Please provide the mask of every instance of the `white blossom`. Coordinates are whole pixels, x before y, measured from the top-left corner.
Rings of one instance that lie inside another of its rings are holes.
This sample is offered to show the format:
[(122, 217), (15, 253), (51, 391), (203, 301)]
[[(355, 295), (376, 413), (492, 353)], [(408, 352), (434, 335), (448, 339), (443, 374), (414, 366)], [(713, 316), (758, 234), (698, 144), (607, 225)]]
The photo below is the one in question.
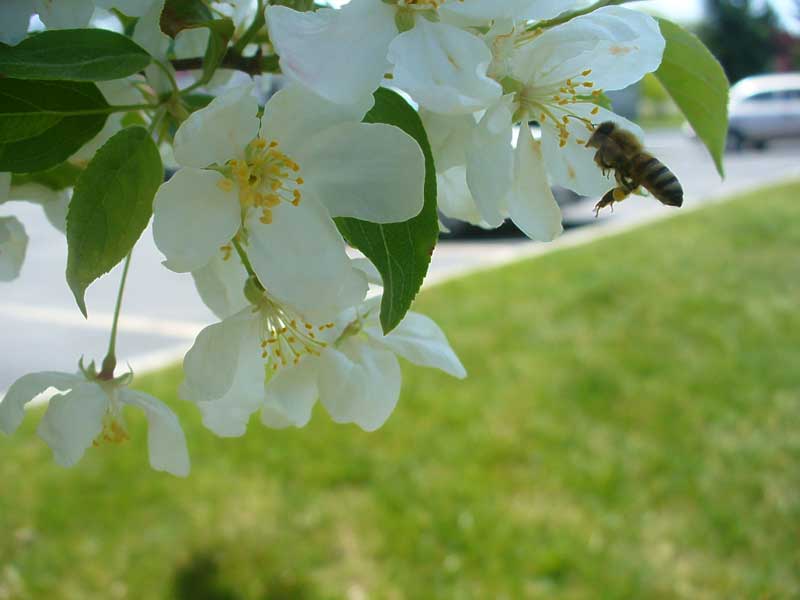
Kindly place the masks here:
[[(331, 216), (349, 216), (375, 222), (405, 221), (420, 212), (423, 204), (424, 159), (417, 143), (400, 129), (389, 125), (360, 123), (369, 106), (334, 105), (295, 85), (280, 91), (268, 102), (263, 119), (257, 118), (258, 104), (245, 87), (215, 99), (208, 107), (191, 115), (175, 135), (175, 158), (183, 167), (157, 193), (154, 208), (154, 236), (157, 245), (167, 257), (166, 266), (177, 271), (195, 271), (204, 267), (224, 246), (230, 253), (234, 237), (244, 245), (255, 273), (277, 299), (288, 302), (312, 317), (324, 313), (323, 320), (360, 301), (367, 289), (362, 275), (352, 267)], [(323, 297), (328, 306), (316, 306)]]
[(25, 405), (44, 392), (52, 388), (58, 391), (50, 400), (46, 411), (38, 427), (38, 435), (51, 447), (56, 463), (68, 468), (78, 463), (88, 448), (105, 443), (121, 443), (129, 438), (123, 415), (124, 406), (132, 406), (144, 411), (148, 420), (148, 442), (150, 463), (153, 469), (184, 477), (189, 474), (190, 464), (184, 434), (176, 415), (164, 404), (150, 395), (129, 389), (125, 383), (126, 378), (104, 381), (84, 375), (58, 372), (39, 372), (25, 375), (14, 383), (0, 402), (0, 430), (9, 435), (15, 432), (23, 421)]

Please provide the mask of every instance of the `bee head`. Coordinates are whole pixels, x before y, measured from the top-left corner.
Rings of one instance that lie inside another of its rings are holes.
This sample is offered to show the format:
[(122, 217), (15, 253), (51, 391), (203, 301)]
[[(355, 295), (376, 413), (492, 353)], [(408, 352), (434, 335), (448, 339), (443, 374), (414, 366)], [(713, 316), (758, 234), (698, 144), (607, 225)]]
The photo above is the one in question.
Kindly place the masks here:
[(595, 130), (586, 144), (586, 147), (592, 147), (599, 148), (605, 139), (611, 136), (611, 135), (617, 127), (615, 123), (611, 121), (607, 121), (600, 124)]

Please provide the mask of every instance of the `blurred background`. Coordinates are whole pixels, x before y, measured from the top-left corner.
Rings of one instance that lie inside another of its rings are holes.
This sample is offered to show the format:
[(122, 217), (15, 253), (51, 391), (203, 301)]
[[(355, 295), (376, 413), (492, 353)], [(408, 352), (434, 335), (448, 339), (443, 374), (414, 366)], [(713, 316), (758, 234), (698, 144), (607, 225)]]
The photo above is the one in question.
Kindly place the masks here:
[[(556, 189), (568, 233), (549, 247), (527, 241), (510, 225), (494, 233), (454, 224), (434, 254), (429, 284), (415, 308), (439, 321), (471, 375), (465, 383), (404, 365), (404, 392), (395, 416), (376, 434), (333, 425), (320, 409), (307, 429), (275, 432), (254, 423), (244, 440), (217, 440), (203, 429), (195, 410), (175, 397), (182, 376), (177, 365), (198, 331), (214, 319), (195, 294), (190, 278), (164, 270), (148, 229), (136, 248), (120, 326), (119, 353), (137, 374), (136, 386), (169, 402), (183, 418), (193, 460), (192, 478), (181, 482), (147, 469), (144, 424), (131, 414), (131, 443), (90, 451), (81, 466), (69, 472), (56, 467), (36, 434), (33, 414), (17, 435), (0, 439), (0, 599), (166, 598), (207, 600), (501, 598), (800, 598), (800, 213), (800, 2), (789, 0), (653, 0), (632, 5), (682, 23), (700, 36), (722, 63), (734, 87), (725, 181), (654, 76), (613, 96), (615, 109), (645, 128), (648, 148), (675, 172), (686, 190), (686, 206), (677, 213), (650, 198), (635, 197), (594, 219), (596, 200)], [(11, 202), (1, 207), (22, 220), (31, 239), (21, 278), (0, 288), (0, 392), (27, 371), (75, 369), (78, 353), (99, 360), (105, 348), (119, 274), (117, 269), (88, 289), (89, 320), (83, 320), (63, 279), (67, 245), (36, 206)], [(263, 81), (265, 96), (281, 86), (279, 80)]]

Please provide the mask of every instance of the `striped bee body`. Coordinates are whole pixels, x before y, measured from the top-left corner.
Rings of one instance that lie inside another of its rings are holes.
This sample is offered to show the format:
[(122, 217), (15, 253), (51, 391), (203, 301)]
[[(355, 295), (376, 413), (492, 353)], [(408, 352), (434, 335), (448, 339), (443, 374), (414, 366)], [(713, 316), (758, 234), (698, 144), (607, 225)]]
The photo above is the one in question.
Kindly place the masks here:
[(657, 199), (665, 205), (679, 207), (683, 205), (683, 189), (676, 176), (660, 160), (645, 152), (641, 152), (630, 160), (629, 173), (629, 179), (646, 189)]
[(596, 214), (602, 209), (622, 200), (643, 187), (662, 203), (669, 206), (680, 207), (683, 203), (683, 189), (676, 176), (659, 160), (645, 151), (636, 136), (630, 132), (609, 121), (601, 124), (595, 129), (586, 146), (596, 148), (595, 161), (604, 173), (613, 171), (618, 185), (606, 193), (596, 206)]

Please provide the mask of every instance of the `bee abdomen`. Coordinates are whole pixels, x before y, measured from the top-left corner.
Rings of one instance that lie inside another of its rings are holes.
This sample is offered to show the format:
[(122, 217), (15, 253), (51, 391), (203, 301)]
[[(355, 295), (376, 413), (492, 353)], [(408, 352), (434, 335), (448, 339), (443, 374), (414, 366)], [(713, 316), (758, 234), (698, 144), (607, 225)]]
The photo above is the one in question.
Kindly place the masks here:
[(683, 189), (676, 176), (661, 161), (650, 155), (644, 153), (635, 159), (635, 170), (642, 185), (656, 198), (664, 204), (679, 207), (683, 202)]

